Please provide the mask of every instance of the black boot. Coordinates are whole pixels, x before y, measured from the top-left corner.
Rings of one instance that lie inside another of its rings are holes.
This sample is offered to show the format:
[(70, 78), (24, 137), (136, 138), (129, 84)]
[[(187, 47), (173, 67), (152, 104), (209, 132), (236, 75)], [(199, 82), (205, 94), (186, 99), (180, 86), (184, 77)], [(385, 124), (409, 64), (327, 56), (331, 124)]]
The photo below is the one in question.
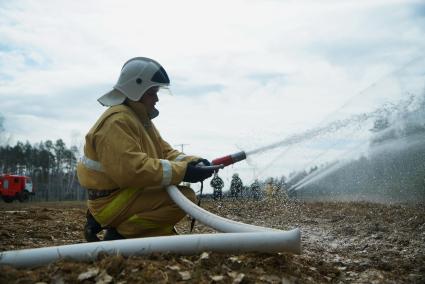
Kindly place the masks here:
[(101, 240), (97, 237), (97, 235), (102, 229), (101, 225), (97, 222), (88, 210), (87, 209), (86, 219), (87, 219), (86, 223), (84, 227), (84, 236), (88, 243), (89, 242), (96, 242)]
[(120, 234), (118, 232), (115, 228), (107, 228), (105, 233), (104, 238), (103, 240), (106, 241), (116, 240), (125, 239), (125, 237), (124, 237)]

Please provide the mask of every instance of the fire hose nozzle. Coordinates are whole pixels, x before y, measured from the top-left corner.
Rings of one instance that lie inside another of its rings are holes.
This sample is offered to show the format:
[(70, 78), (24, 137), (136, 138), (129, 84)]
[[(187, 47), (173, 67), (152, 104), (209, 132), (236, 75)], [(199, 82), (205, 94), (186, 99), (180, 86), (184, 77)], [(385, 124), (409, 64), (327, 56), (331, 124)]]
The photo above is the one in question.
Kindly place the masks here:
[(212, 164), (215, 165), (223, 165), (223, 167), (233, 164), (242, 160), (246, 159), (246, 153), (243, 151), (232, 154), (212, 160)]

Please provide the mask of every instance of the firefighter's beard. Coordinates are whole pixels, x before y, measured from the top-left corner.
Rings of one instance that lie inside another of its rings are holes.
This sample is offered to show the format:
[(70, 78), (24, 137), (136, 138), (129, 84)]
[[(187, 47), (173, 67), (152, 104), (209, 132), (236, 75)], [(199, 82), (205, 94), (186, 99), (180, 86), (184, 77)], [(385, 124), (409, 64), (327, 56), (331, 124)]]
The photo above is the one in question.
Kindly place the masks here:
[(159, 111), (158, 109), (154, 107), (150, 114), (149, 115), (150, 119), (153, 119), (159, 115)]
[(143, 113), (148, 114), (146, 115), (150, 118), (148, 119), (152, 119), (158, 116), (159, 114), (159, 110), (155, 108), (155, 105), (153, 108), (149, 113), (147, 109), (147, 108), (143, 103), (139, 102), (131, 101), (132, 100), (127, 100), (126, 103), (129, 107), (139, 115), (142, 115), (143, 117)]

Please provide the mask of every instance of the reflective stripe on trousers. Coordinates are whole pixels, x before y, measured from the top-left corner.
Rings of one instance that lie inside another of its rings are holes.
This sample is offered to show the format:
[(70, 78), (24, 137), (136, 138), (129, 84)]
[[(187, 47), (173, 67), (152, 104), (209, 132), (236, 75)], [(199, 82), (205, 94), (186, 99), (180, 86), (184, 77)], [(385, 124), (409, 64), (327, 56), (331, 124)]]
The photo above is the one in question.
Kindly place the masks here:
[(128, 188), (123, 190), (114, 198), (112, 202), (108, 203), (105, 208), (93, 215), (98, 222), (102, 225), (109, 224), (114, 218), (118, 216), (121, 211), (128, 203), (137, 193), (139, 189), (133, 188)]
[[(116, 218), (124, 207), (128, 205), (129, 201), (135, 196), (140, 189), (130, 188), (125, 189), (116, 196), (113, 201), (108, 204), (105, 208), (98, 213), (94, 215), (95, 218), (101, 225), (108, 224)], [(134, 228), (137, 227), (142, 228), (143, 231), (151, 231), (155, 232), (155, 235), (166, 235), (173, 234), (174, 225), (166, 225), (144, 219), (135, 214), (123, 222), (122, 222), (115, 227), (127, 227), (129, 226)]]
[[(91, 211), (96, 220), (104, 226), (110, 225), (116, 228), (120, 234), (127, 238), (157, 236), (174, 234), (172, 230), (175, 224), (179, 222), (186, 214), (173, 202), (164, 188), (159, 188), (148, 190), (129, 188), (120, 192), (104, 207), (96, 212)], [(179, 186), (180, 191), (193, 202), (197, 199), (193, 190), (187, 187)]]

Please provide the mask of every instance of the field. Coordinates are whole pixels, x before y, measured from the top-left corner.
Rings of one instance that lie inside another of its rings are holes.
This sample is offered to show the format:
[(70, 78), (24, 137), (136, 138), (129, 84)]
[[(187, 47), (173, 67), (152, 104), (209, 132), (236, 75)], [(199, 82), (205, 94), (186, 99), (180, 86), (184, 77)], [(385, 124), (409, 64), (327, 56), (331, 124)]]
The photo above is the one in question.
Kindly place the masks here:
[[(269, 198), (258, 202), (225, 200), (220, 202), (204, 201), (203, 207), (218, 215), (242, 222), (286, 230), (299, 227), (302, 233), (302, 252), (299, 256), (287, 253), (267, 254), (263, 253), (225, 254), (206, 252), (202, 254), (187, 256), (160, 254), (127, 258), (119, 256), (103, 256), (94, 262), (82, 263), (62, 260), (46, 266), (29, 269), (17, 269), (5, 266), (0, 267), (0, 283), (175, 283), (366, 283), (425, 283), (425, 204), (408, 205), (404, 204), (387, 205), (361, 202), (303, 202)], [(82, 203), (59, 202), (55, 203), (0, 203), (0, 251), (68, 244), (84, 242), (82, 231), (86, 206)], [(185, 219), (177, 225), (180, 234), (187, 234), (189, 229), (189, 219)], [(214, 232), (197, 222), (195, 229), (196, 233)]]

